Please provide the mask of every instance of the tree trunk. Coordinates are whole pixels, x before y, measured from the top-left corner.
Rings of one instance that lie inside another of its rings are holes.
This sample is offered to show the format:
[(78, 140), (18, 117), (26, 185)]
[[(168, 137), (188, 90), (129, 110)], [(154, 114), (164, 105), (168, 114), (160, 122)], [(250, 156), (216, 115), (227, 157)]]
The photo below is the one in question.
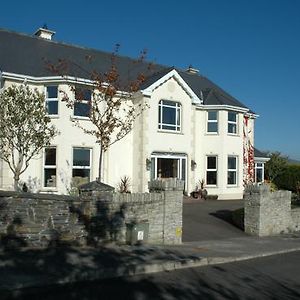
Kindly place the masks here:
[(100, 146), (101, 147), (100, 150), (99, 161), (98, 176), (97, 181), (100, 183), (102, 179), (102, 168), (103, 152), (103, 148), (104, 147)]
[(14, 175), (14, 190), (17, 191), (18, 191), (19, 187), (19, 178), (20, 180), (19, 175), (20, 174), (16, 173)]

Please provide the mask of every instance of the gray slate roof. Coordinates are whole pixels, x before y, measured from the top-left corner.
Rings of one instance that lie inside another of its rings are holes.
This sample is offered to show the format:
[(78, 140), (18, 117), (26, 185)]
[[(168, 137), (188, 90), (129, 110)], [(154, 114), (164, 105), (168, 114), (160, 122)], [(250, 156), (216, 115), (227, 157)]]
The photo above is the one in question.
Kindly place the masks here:
[[(44, 39), (39, 37), (26, 35), (2, 29), (0, 29), (0, 71), (32, 76), (38, 77), (49, 76), (54, 76), (53, 72), (47, 69), (46, 60), (54, 64), (61, 60), (67, 60), (69, 63), (64, 75), (68, 75), (88, 79), (91, 71), (95, 70), (102, 73), (108, 70), (111, 65), (111, 53), (96, 50)], [(197, 74), (191, 74), (185, 71), (176, 69), (181, 76), (199, 98), (203, 95), (205, 105), (228, 105), (238, 107), (247, 108), (246, 106), (230, 95), (223, 90), (204, 76)], [(150, 72), (148, 69), (148, 63), (138, 63), (131, 58), (119, 55), (116, 61), (120, 75), (124, 83), (136, 78), (137, 74), (143, 72), (147, 77), (147, 79), (141, 88), (145, 88), (153, 83), (174, 68), (156, 64), (152, 66)]]
[(266, 153), (262, 152), (256, 148), (254, 148), (254, 157), (261, 158), (267, 158), (270, 156)]

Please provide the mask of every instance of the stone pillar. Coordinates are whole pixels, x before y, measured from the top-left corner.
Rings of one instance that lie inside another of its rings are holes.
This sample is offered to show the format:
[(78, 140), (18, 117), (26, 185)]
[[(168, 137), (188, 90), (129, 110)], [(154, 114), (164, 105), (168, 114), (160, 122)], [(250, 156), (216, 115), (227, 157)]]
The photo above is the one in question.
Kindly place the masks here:
[(182, 211), (183, 199), (184, 181), (173, 178), (168, 179), (160, 180), (154, 180), (149, 183), (149, 188), (150, 192), (162, 192), (164, 197), (163, 206), (163, 244), (181, 244), (182, 240)]
[(245, 214), (244, 220), (245, 232), (251, 235), (262, 236), (270, 236), (288, 232), (290, 230), (291, 222), (291, 191), (282, 191), (270, 192), (268, 185), (250, 185), (246, 187), (244, 196)]

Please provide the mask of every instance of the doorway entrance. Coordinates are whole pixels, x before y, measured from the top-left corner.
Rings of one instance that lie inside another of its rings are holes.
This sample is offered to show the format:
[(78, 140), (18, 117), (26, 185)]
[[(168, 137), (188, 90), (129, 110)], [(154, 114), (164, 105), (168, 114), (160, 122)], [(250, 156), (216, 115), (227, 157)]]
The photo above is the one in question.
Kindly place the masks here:
[(186, 162), (187, 158), (185, 154), (160, 153), (153, 153), (151, 156), (151, 179), (176, 178), (180, 179), (184, 181), (186, 186)]

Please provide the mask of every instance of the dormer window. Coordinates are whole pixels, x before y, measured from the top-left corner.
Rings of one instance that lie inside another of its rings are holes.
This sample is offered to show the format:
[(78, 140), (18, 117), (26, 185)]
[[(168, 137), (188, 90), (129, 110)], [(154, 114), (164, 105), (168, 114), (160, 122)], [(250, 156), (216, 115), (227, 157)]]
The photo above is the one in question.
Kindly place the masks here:
[(159, 102), (158, 123), (158, 129), (163, 130), (175, 131), (177, 132), (181, 131), (181, 104), (177, 102), (166, 100), (162, 100)]
[(74, 112), (74, 116), (84, 117), (88, 117), (89, 115), (90, 109), (90, 105), (92, 94), (91, 90), (83, 88), (80, 88), (76, 87), (75, 92), (75, 97)]

